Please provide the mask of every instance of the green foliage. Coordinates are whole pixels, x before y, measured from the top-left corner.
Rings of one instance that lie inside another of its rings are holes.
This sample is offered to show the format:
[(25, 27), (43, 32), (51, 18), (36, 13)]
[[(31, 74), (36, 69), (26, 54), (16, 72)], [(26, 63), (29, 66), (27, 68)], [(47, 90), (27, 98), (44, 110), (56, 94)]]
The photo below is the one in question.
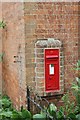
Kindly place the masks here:
[(10, 111), (6, 111), (2, 110), (0, 113), (0, 120), (7, 120), (5, 119), (10, 120), (11, 116), (12, 116), (12, 112)]
[(79, 114), (77, 115), (76, 116), (77, 120), (80, 120), (80, 114)]
[[(76, 78), (76, 82), (72, 84), (72, 87), (73, 93), (76, 99), (76, 103), (77, 107), (76, 105), (76, 111), (74, 112), (79, 113), (80, 113), (80, 77), (79, 79), (80, 76), (79, 76), (77, 77)], [(75, 70), (79, 72), (80, 70), (80, 60), (77, 61), (79, 62), (77, 62)]]
[(25, 109), (21, 109), (21, 111), (18, 111), (13, 108), (12, 103), (8, 97), (6, 96), (5, 96), (1, 98), (0, 101), (0, 120), (31, 120), (32, 116), (30, 112), (29, 111)]
[(68, 93), (64, 94), (64, 96), (62, 98), (63, 103), (64, 102), (63, 110), (66, 115), (73, 113), (75, 109), (74, 110), (75, 106), (75, 102), (72, 102), (70, 99), (69, 93)]
[(80, 79), (78, 78), (76, 79), (77, 83), (73, 84), (72, 87), (74, 94), (76, 98), (77, 111), (80, 112)]
[(27, 110), (23, 109), (22, 111), (13, 110), (12, 113), (11, 119), (14, 120), (15, 119), (16, 120), (20, 120), (18, 119), (23, 120), (31, 120), (31, 116), (32, 117), (30, 112)]
[[(76, 98), (75, 101), (75, 102), (71, 100), (69, 93), (69, 92), (63, 95), (65, 96), (62, 97), (62, 101), (64, 102), (64, 105), (61, 107), (60, 107), (59, 111), (61, 108), (61, 110), (63, 114), (63, 115), (67, 116), (64, 118), (72, 120), (80, 120), (80, 78), (78, 77), (76, 77), (76, 81), (73, 83), (71, 88), (74, 96)], [(77, 62), (75, 70), (78, 71), (80, 70), (80, 60), (77, 61), (79, 62)], [(58, 112), (59, 119), (60, 117), (61, 119), (61, 116), (62, 114)]]
[(65, 119), (65, 116), (63, 107), (61, 106), (59, 110), (57, 112), (57, 118), (58, 120), (62, 120)]
[(77, 61), (79, 62), (77, 62), (75, 70), (80, 70), (80, 60)]
[(0, 28), (5, 28), (6, 24), (4, 21), (0, 21)]
[(69, 115), (68, 113), (67, 120), (77, 120), (76, 115), (74, 113), (70, 113)]
[(50, 104), (48, 109), (51, 114), (52, 114), (53, 111), (57, 112), (55, 111), (57, 111), (57, 107), (52, 103)]
[(12, 103), (8, 97), (6, 96), (4, 96), (4, 98), (3, 96), (1, 100), (0, 98), (0, 109), (2, 108), (5, 109), (9, 109), (7, 108), (11, 109), (12, 105)]
[(37, 114), (33, 115), (33, 120), (40, 120), (38, 119), (42, 120), (46, 120), (46, 116), (45, 118), (44, 114)]
[(0, 62), (2, 62), (4, 54), (5, 53), (0, 53)]
[(57, 108), (52, 102), (49, 106), (47, 111), (50, 118), (58, 119), (57, 118), (56, 114)]
[[(0, 120), (40, 120), (38, 119), (43, 120), (80, 120), (80, 113), (79, 113), (76, 115), (73, 111), (73, 107), (68, 108), (70, 107), (68, 106), (67, 108), (67, 104), (71, 105), (70, 104), (68, 98), (68, 93), (67, 95), (65, 94), (62, 99), (66, 102), (65, 105), (65, 109), (64, 106), (61, 106), (59, 110), (58, 110), (56, 106), (52, 103), (48, 106), (48, 108), (43, 107), (45, 108), (42, 110), (41, 111), (39, 114), (36, 114), (32, 116), (30, 112), (29, 111), (25, 109), (20, 109), (22, 110), (18, 111), (12, 107), (12, 104), (9, 98), (5, 96), (0, 99), (0, 105), (1, 103), (0, 112)], [(65, 110), (66, 112), (68, 114), (65, 114)]]

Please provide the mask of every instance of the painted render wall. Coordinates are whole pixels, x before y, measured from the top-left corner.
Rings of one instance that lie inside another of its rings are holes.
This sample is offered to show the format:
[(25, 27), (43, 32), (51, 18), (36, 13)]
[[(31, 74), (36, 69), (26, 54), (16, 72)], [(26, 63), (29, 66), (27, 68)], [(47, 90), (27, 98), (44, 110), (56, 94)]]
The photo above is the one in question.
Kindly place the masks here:
[(23, 18), (24, 14), (23, 7), (23, 3), (11, 3), (6, 2), (2, 3), (2, 5), (3, 20), (4, 20), (6, 24), (6, 26), (3, 30), (3, 50), (4, 54), (3, 67), (3, 92), (7, 94), (11, 99), (14, 104), (14, 106), (18, 109), (22, 104), (24, 107), (25, 102), (26, 104), (25, 98), (26, 96), (25, 91), (26, 87), (25, 78), (25, 45), (24, 24), (24, 20)]
[[(0, 93), (2, 93), (2, 62), (0, 58)], [(0, 55), (2, 55), (2, 29), (0, 29)], [(0, 12), (0, 21), (2, 21), (2, 3), (0, 3), (0, 10), (1, 12)], [(0, 57), (1, 58), (1, 57)]]

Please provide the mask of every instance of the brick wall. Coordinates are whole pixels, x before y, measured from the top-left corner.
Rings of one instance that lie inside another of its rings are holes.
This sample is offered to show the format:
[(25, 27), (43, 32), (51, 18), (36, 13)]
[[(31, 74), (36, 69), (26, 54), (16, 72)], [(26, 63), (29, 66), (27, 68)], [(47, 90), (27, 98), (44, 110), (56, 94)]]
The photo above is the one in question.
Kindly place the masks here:
[(37, 86), (35, 79), (35, 74), (36, 76), (35, 69), (35, 44), (39, 39), (44, 40), (49, 38), (53, 38), (61, 41), (63, 45), (64, 59), (64, 92), (65, 92), (71, 88), (71, 85), (75, 77), (75, 72), (72, 68), (74, 67), (74, 65), (78, 59), (78, 4), (77, 2), (71, 3), (73, 2), (65, 2), (56, 3), (58, 2), (48, 3), (27, 3), (27, 1), (24, 5), (24, 13), (25, 27), (26, 45), (26, 75), (27, 85), (30, 86), (31, 89), (33, 89), (33, 93), (35, 94), (35, 87), (33, 86), (40, 87), (42, 86)]
[(4, 54), (3, 65), (3, 80), (4, 84), (3, 85), (3, 89), (4, 93), (5, 93), (9, 96), (16, 107), (18, 109), (22, 104), (23, 106), (25, 105), (26, 95), (25, 91), (26, 91), (25, 74), (25, 47), (24, 26), (24, 20), (23, 18), (24, 14), (23, 7), (23, 3), (9, 3), (4, 2), (2, 5), (3, 19), (6, 24), (6, 26), (3, 30), (3, 50)]

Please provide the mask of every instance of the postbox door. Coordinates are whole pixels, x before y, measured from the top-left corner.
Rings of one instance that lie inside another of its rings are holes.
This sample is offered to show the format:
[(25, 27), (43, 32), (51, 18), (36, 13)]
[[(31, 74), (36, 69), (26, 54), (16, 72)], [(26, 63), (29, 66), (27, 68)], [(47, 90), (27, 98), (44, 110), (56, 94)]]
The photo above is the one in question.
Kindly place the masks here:
[[(48, 59), (50, 58), (46, 59), (45, 68), (45, 81), (46, 79), (45, 83), (46, 91), (57, 90), (59, 90), (59, 57), (57, 58), (52, 58)], [(51, 54), (50, 56), (52, 56)]]

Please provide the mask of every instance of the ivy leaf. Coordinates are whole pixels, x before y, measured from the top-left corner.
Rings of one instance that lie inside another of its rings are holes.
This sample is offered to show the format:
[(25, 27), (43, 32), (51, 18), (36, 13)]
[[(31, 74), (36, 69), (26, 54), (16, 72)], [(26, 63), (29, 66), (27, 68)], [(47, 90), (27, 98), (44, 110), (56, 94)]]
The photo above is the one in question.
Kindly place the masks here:
[(6, 25), (4, 21), (0, 21), (0, 28), (4, 28)]

